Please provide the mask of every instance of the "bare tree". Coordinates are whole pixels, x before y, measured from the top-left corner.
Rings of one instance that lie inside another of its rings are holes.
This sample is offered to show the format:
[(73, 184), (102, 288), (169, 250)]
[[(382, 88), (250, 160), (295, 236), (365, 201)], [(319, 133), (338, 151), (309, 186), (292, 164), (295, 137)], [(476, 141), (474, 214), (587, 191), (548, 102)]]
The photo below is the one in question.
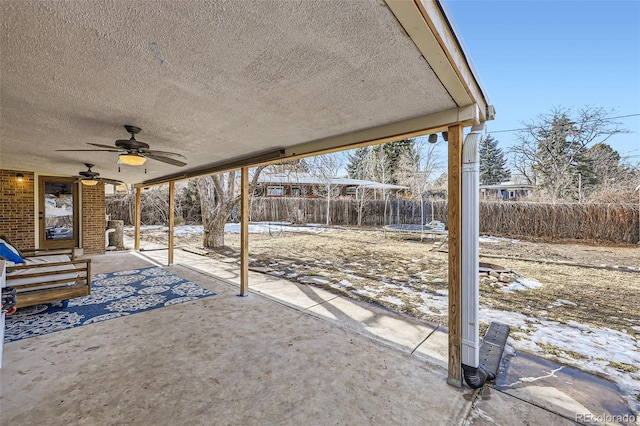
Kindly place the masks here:
[(586, 106), (574, 114), (570, 108), (554, 107), (549, 114), (539, 116), (536, 120), (529, 123), (518, 134), (519, 143), (510, 149), (514, 168), (532, 184), (547, 192), (552, 201), (563, 200), (575, 194), (575, 178), (579, 175), (581, 167), (587, 167), (585, 154), (591, 145), (605, 142), (613, 135), (626, 132), (611, 117), (611, 112), (600, 108)]
[(332, 184), (332, 179), (338, 177), (338, 175), (343, 168), (343, 156), (337, 153), (333, 153), (331, 154), (319, 155), (311, 158), (309, 162), (311, 174), (319, 178), (319, 179), (323, 184), (327, 203), (326, 206), (326, 225), (330, 225), (331, 221), (330, 206), (332, 196), (334, 196), (338, 189), (337, 185)]
[[(203, 225), (204, 229), (203, 246), (210, 248), (219, 248), (224, 246), (224, 230), (225, 224), (236, 206), (240, 203), (241, 195), (239, 188), (237, 188), (237, 171), (233, 171), (199, 178), (198, 177), (197, 182), (200, 198)], [(265, 166), (260, 166), (252, 170), (253, 172), (249, 187), (249, 193), (251, 194), (255, 188), (261, 171), (263, 170)]]
[(438, 154), (440, 143), (425, 143), (424, 138), (415, 139), (415, 150), (413, 155), (411, 151), (404, 151), (401, 153), (396, 174), (399, 185), (408, 186), (413, 195), (419, 196), (427, 192), (432, 186), (433, 176), (436, 170), (442, 167), (442, 160)]
[(424, 210), (424, 203), (425, 197), (433, 187), (433, 177), (435, 173), (442, 165), (442, 161), (438, 153), (440, 143), (426, 143), (424, 138), (415, 139), (415, 151), (403, 151), (401, 154), (396, 174), (399, 185), (408, 186), (411, 193), (415, 197), (420, 198), (420, 211), (422, 225), (427, 221)]

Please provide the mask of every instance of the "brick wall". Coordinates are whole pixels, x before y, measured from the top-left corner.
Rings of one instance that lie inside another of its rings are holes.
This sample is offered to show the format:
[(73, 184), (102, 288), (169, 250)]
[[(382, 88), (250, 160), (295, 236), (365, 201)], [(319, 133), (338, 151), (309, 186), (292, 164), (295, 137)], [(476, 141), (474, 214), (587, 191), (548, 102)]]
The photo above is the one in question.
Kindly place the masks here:
[[(36, 216), (35, 185), (34, 174), (30, 172), (7, 170), (0, 170), (0, 235), (5, 235), (20, 249), (28, 250), (36, 248), (36, 239), (35, 226)], [(105, 253), (105, 231), (106, 225), (104, 184), (100, 183), (95, 186), (83, 186), (82, 191), (81, 211), (82, 217), (82, 246), (85, 254)], [(23, 181), (18, 183), (17, 174), (23, 174)]]
[[(18, 248), (27, 250), (35, 248), (35, 224), (36, 216), (34, 198), (35, 191), (34, 174), (29, 172), (6, 170), (0, 170), (0, 235), (4, 235), (10, 239)], [(22, 182), (18, 182), (18, 173), (23, 175)]]
[(105, 206), (105, 193), (104, 184), (101, 182), (94, 186), (82, 185), (82, 245), (85, 254), (105, 253), (105, 231), (106, 227)]

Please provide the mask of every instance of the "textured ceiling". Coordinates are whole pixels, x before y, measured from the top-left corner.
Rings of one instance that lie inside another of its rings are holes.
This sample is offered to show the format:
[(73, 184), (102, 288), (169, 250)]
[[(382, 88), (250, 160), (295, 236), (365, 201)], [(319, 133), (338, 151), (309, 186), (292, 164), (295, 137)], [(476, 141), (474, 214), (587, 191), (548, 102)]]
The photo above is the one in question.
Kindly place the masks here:
[(116, 152), (55, 152), (59, 149), (89, 149), (87, 142), (112, 145), (116, 139), (128, 139), (123, 124), (132, 124), (144, 129), (136, 138), (149, 144), (152, 149), (177, 152), (187, 157), (187, 169), (378, 126), (458, 107), (415, 45), (385, 3), (372, 0), (329, 1), (257, 0), (212, 1), (80, 1), (74, 2), (4, 1), (0, 4), (1, 24), (0, 167), (74, 176), (90, 161), (102, 176), (134, 183), (178, 172), (182, 169), (149, 159), (145, 167), (122, 166), (118, 173)]

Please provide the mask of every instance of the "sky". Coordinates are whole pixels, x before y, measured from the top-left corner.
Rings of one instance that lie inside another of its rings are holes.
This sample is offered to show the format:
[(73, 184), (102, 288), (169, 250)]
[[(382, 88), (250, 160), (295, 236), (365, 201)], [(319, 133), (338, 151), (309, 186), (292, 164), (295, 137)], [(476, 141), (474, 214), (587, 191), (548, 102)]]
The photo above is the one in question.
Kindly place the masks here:
[(523, 123), (536, 122), (536, 118), (550, 113), (554, 107), (569, 108), (575, 112), (584, 107), (600, 107), (612, 112), (611, 116), (634, 116), (615, 120), (632, 133), (612, 137), (606, 142), (625, 159), (634, 164), (640, 163), (640, 0), (616, 1), (495, 1), (443, 0), (443, 5), (489, 99), (496, 109), (496, 119), (487, 123), (487, 131), (499, 141), (499, 147), (505, 151), (517, 141), (515, 133), (507, 130), (523, 128)]

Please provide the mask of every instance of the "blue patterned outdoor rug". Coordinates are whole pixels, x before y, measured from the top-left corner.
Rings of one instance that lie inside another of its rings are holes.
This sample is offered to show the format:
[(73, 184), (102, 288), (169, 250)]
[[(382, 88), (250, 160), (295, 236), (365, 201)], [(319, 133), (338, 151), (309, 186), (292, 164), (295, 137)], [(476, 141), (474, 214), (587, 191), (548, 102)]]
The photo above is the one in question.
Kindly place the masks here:
[(125, 316), (166, 306), (178, 304), (217, 294), (159, 267), (150, 267), (141, 269), (92, 275), (92, 286), (91, 295), (69, 300), (67, 308), (60, 303), (37, 305), (19, 309), (12, 315), (6, 317), (5, 337), (4, 342), (6, 343), (119, 317)]

